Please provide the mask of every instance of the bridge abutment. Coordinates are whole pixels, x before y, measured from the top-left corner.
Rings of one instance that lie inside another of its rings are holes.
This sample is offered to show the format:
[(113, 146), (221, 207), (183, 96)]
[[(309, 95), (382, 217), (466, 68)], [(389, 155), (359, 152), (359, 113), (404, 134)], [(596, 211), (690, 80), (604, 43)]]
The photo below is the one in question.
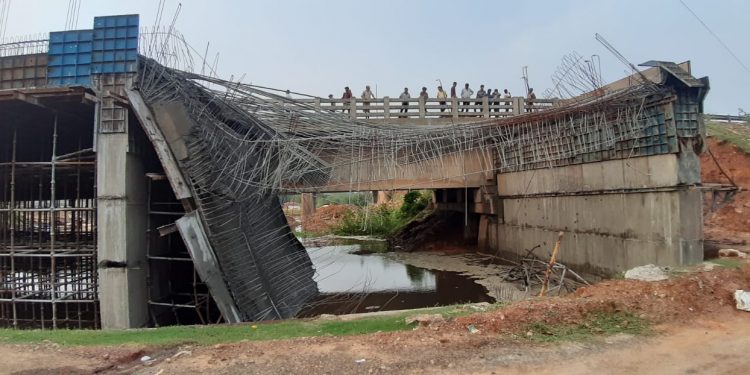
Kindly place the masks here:
[[(681, 180), (683, 169), (679, 154), (667, 154), (635, 158), (607, 161), (548, 169), (498, 174), (498, 197), (502, 202), (494, 225), (486, 218), (485, 246), (506, 254), (521, 255), (532, 249), (540, 258), (546, 258), (560, 231), (565, 232), (559, 261), (593, 273), (610, 274), (644, 264), (656, 264), (664, 266), (676, 266), (696, 263), (703, 259), (702, 215), (702, 193), (691, 185), (694, 181)], [(496, 232), (496, 238), (490, 237), (492, 232)]]

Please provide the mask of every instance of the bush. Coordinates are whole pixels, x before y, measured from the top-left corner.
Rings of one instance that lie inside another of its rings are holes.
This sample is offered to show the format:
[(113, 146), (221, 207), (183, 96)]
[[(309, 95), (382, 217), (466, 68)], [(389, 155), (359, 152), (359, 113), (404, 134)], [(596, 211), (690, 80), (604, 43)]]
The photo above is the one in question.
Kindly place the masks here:
[(405, 216), (410, 218), (415, 216), (424, 210), (428, 206), (431, 199), (430, 193), (424, 193), (417, 191), (410, 191), (403, 197), (403, 204), (400, 209), (400, 212)]
[(408, 222), (410, 218), (405, 217), (398, 211), (385, 205), (365, 207), (345, 214), (339, 225), (334, 229), (334, 233), (340, 235), (367, 235), (388, 236), (394, 233), (403, 227)]
[(346, 213), (340, 223), (333, 231), (337, 235), (362, 235), (391, 236), (400, 230), (413, 219), (427, 208), (431, 199), (431, 193), (423, 193), (416, 191), (411, 191), (404, 196), (404, 202), (401, 207), (397, 209), (385, 204), (374, 206), (368, 206)]

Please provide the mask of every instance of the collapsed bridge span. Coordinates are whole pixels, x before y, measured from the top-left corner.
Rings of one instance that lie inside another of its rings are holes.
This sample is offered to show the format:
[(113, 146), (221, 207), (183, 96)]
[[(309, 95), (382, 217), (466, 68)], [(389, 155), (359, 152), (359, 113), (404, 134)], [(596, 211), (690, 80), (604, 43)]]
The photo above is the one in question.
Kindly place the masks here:
[[(468, 103), (421, 98), (393, 104), (388, 97), (366, 102), (283, 95), (282, 91), (191, 73), (189, 67), (176, 70), (173, 57), (181, 55), (167, 34), (154, 33), (139, 39), (137, 15), (96, 17), (94, 29), (50, 33), (49, 53), (34, 48), (34, 55), (0, 56), (0, 298), (0, 325), (9, 327), (114, 328), (276, 319), (294, 316), (318, 291), (310, 258), (286, 222), (276, 195), (292, 193), (434, 189), (438, 209), (460, 211), (459, 233), (478, 242), (479, 250), (513, 256), (531, 251), (544, 258), (559, 231), (566, 231), (559, 260), (579, 269), (607, 275), (641, 264), (679, 265), (702, 260), (702, 187), (698, 157), (704, 142), (702, 106), (709, 80), (693, 78), (689, 63), (648, 62), (645, 69), (610, 85), (593, 84), (593, 90), (575, 98), (530, 100), (518, 98)], [(106, 35), (123, 35), (121, 42), (128, 50), (95, 50), (118, 61), (94, 61), (91, 72), (84, 69), (93, 52), (77, 46), (93, 43), (107, 49)], [(75, 70), (64, 61), (75, 61)]]

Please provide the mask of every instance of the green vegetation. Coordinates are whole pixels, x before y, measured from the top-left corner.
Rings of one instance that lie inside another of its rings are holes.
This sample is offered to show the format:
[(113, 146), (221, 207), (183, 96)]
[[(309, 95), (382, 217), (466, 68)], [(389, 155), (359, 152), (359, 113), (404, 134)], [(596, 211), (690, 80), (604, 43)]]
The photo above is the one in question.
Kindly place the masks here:
[(406, 217), (415, 217), (426, 208), (429, 204), (432, 198), (431, 193), (427, 192), (414, 191), (410, 191), (406, 193), (403, 199), (403, 203), (400, 209), (401, 214)]
[(339, 225), (333, 229), (334, 234), (341, 235), (363, 235), (388, 236), (395, 233), (409, 222), (413, 218), (402, 215), (399, 210), (394, 209), (385, 205), (367, 207), (349, 212), (344, 215)]
[(37, 343), (47, 341), (63, 345), (117, 345), (124, 344), (169, 345), (188, 344), (207, 345), (230, 342), (281, 339), (318, 336), (339, 336), (405, 330), (414, 328), (405, 324), (404, 318), (419, 313), (442, 314), (447, 317), (454, 317), (474, 313), (472, 309), (457, 305), (425, 309), (386, 316), (373, 316), (349, 321), (327, 320), (289, 320), (277, 322), (259, 323), (255, 325), (247, 324), (196, 326), (175, 326), (147, 329), (105, 331), (101, 330), (24, 330), (0, 329), (0, 343)]
[(743, 263), (742, 261), (738, 259), (728, 258), (715, 258), (708, 261), (719, 266), (726, 268), (734, 269), (738, 269), (742, 267)]
[[(577, 324), (567, 324), (551, 325), (539, 322), (530, 324), (525, 327), (523, 334), (528, 338), (535, 341), (547, 342), (568, 341), (578, 341), (585, 340), (602, 335), (611, 335), (619, 333), (634, 334), (632, 335), (650, 333), (650, 326), (646, 321), (634, 315), (628, 313), (620, 312), (618, 313), (595, 313), (590, 315), (584, 322)], [(531, 336), (526, 335), (527, 332), (532, 332)]]
[(372, 201), (372, 194), (364, 192), (345, 192), (343, 193), (325, 193), (317, 194), (315, 199), (316, 201), (316, 207), (320, 207), (329, 204), (349, 204), (363, 207)]
[(348, 213), (343, 217), (341, 222), (333, 231), (334, 234), (341, 235), (361, 235), (388, 236), (395, 234), (410, 222), (424, 212), (431, 200), (431, 192), (410, 191), (404, 197), (404, 202), (399, 210), (387, 205), (368, 206)]
[(727, 141), (735, 145), (746, 153), (750, 154), (750, 125), (733, 125), (707, 122), (706, 126), (708, 135)]

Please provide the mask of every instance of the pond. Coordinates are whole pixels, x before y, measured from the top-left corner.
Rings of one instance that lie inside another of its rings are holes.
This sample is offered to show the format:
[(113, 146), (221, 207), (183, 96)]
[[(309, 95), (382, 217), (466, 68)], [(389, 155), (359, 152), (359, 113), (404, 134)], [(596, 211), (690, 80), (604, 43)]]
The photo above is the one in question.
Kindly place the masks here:
[(297, 316), (308, 317), (323, 314), (343, 314), (390, 310), (408, 309), (473, 302), (494, 302), (493, 298), (487, 295), (487, 291), (469, 277), (453, 272), (439, 271), (416, 267), (398, 262), (383, 256), (388, 247), (384, 241), (372, 240), (336, 239), (328, 243), (313, 242), (306, 245), (314, 266), (320, 295), (309, 303)]

